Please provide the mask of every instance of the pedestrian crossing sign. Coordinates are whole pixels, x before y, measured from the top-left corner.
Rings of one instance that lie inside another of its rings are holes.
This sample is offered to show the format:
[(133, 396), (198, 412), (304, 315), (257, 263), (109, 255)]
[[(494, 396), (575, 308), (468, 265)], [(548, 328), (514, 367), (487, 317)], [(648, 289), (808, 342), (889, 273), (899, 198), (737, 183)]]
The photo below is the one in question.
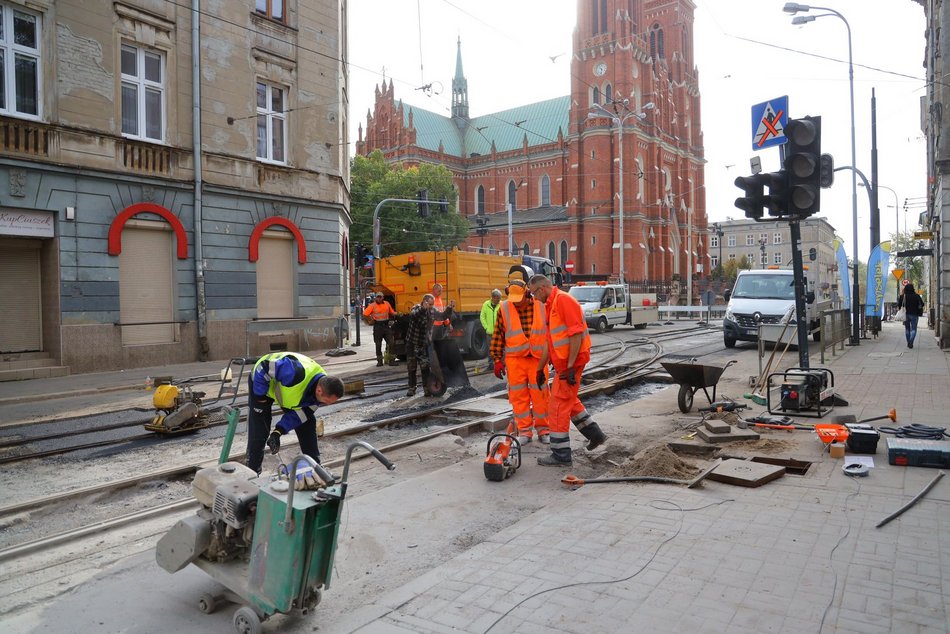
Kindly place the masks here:
[(788, 96), (783, 96), (755, 105), (751, 107), (752, 123), (752, 140), (753, 150), (759, 150), (777, 145), (785, 144), (787, 140), (784, 131), (788, 121)]

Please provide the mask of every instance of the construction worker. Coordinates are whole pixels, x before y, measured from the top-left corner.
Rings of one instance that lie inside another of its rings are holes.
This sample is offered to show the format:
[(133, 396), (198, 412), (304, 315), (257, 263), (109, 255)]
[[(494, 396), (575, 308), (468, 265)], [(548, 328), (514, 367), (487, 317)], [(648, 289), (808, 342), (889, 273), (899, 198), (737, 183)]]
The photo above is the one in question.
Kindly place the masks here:
[(430, 370), (429, 357), (429, 347), (432, 341), (433, 324), (435, 320), (449, 320), (454, 306), (454, 300), (445, 311), (435, 311), (433, 307), (435, 297), (431, 294), (425, 294), (421, 302), (413, 307), (409, 313), (409, 322), (405, 339), (407, 358), (408, 384), (407, 398), (415, 395), (417, 384), (417, 367), (421, 372), (425, 396), (431, 396), (428, 386), (428, 382)]
[(512, 407), (513, 417), (518, 429), (518, 440), (522, 446), (532, 441), (532, 429), (536, 430), (540, 443), (549, 444), (548, 406), (549, 398), (547, 364), (541, 365), (547, 338), (544, 306), (528, 294), (526, 280), (510, 280), (507, 290), (508, 296), (499, 306), (490, 348), (495, 377), (502, 378), (507, 374), (509, 401)]
[(395, 358), (392, 353), (393, 347), (393, 336), (391, 326), (391, 320), (395, 318), (396, 314), (392, 306), (384, 298), (382, 292), (377, 292), (372, 303), (363, 311), (364, 318), (373, 325), (373, 337), (376, 349), (377, 367), (383, 366), (382, 343), (385, 339), (387, 356), (391, 357), (389, 364), (396, 365)]
[[(451, 325), (449, 317), (437, 318), (433, 321), (432, 338), (437, 340), (446, 338)], [(444, 313), (446, 310), (446, 306), (442, 298), (443, 288), (441, 283), (436, 282), (433, 286), (432, 290), (433, 302), (433, 310), (437, 313)], [(454, 307), (454, 300), (452, 300), (449, 305)]]
[[(493, 333), (499, 304), (501, 300), (502, 294), (499, 289), (494, 289), (491, 293), (490, 299), (485, 301), (480, 312), (480, 322), (485, 332), (488, 336), (490, 341)], [(487, 371), (493, 371), (493, 359), (489, 354)], [(480, 372), (480, 368), (476, 368), (476, 373)]]
[(593, 450), (608, 439), (596, 422), (592, 421), (590, 415), (577, 396), (583, 370), (590, 359), (590, 340), (582, 308), (573, 297), (553, 286), (549, 278), (543, 275), (535, 275), (529, 281), (529, 289), (535, 298), (544, 303), (548, 328), (548, 342), (539, 370), (550, 360), (554, 367), (556, 374), (551, 390), (549, 405), (550, 444), (552, 451), (551, 455), (538, 458), (537, 463), (544, 466), (572, 466), (572, 457), (569, 435), (569, 427), (571, 422), (588, 441), (587, 450)]
[[(248, 378), (248, 437), (246, 457), (246, 465), (257, 473), (261, 473), (265, 445), (273, 455), (279, 451), (282, 436), (292, 430), (296, 433), (301, 451), (319, 463), (320, 458), (314, 409), (321, 405), (332, 405), (345, 393), (343, 383), (339, 378), (328, 376), (321, 366), (307, 356), (292, 352), (279, 352), (263, 356), (256, 363)], [(283, 415), (272, 431), (272, 406), (275, 401), (283, 410)]]

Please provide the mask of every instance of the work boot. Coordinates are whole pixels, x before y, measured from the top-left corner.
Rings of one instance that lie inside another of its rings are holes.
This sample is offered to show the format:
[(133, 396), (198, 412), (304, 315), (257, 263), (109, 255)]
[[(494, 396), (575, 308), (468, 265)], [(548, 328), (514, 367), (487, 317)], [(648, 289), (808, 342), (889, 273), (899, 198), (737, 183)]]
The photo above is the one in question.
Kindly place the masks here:
[(383, 365), (383, 363), (382, 358), (378, 357), (377, 356), (377, 360), (376, 367), (382, 367)]
[(416, 387), (414, 386), (410, 386), (406, 394), (407, 397), (413, 397), (416, 393)]
[(543, 466), (572, 467), (572, 461), (569, 457), (567, 460), (560, 459), (555, 453), (550, 454), (550, 455), (537, 458), (537, 464)]
[(580, 431), (584, 437), (588, 439), (586, 447), (587, 451), (592, 451), (598, 447), (606, 441), (607, 437), (596, 422), (590, 422), (581, 429)]

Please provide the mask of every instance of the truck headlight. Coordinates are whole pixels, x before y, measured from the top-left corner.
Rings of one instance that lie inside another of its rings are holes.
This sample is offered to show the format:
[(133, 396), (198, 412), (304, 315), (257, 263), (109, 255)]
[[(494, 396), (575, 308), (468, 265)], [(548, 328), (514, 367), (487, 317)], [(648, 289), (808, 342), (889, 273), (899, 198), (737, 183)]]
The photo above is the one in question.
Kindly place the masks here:
[(585, 317), (589, 317), (593, 316), (593, 310), (591, 309), (585, 309), (584, 312)]
[(734, 318), (733, 313), (730, 307), (727, 307), (724, 316), (725, 319), (732, 321), (734, 321)]

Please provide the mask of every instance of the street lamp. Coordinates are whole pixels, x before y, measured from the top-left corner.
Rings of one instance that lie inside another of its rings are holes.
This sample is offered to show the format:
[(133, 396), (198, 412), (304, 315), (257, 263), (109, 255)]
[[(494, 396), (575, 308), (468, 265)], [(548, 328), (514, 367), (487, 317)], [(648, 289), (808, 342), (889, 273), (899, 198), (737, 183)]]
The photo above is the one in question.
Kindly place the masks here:
[[(892, 188), (878, 184), (877, 183), (877, 188), (887, 190), (891, 192), (895, 199), (895, 242), (894, 246), (896, 255), (896, 249), (899, 245), (896, 240), (900, 234), (899, 209), (899, 200), (897, 192)], [(906, 232), (906, 215), (905, 217), (905, 234)], [(895, 254), (895, 264), (897, 264), (897, 258)], [(860, 185), (864, 186), (863, 183)], [(899, 294), (899, 287), (898, 292)]]
[(614, 102), (615, 113), (610, 111), (600, 104), (594, 104), (587, 116), (588, 120), (600, 118), (608, 118), (617, 126), (618, 134), (618, 147), (619, 201), (618, 205), (620, 242), (619, 265), (619, 276), (622, 284), (626, 284), (624, 264), (624, 247), (625, 243), (624, 222), (623, 134), (624, 124), (632, 117), (642, 121), (646, 116), (645, 110), (651, 110), (656, 106), (652, 101), (643, 105), (641, 112), (634, 112), (628, 109), (629, 99), (624, 99), (620, 104), (623, 112), (616, 111), (618, 103)]
[(722, 255), (722, 242), (724, 233), (719, 222), (715, 222), (710, 229), (710, 231), (717, 236), (717, 242), (719, 250), (718, 265), (717, 263), (720, 273), (720, 277), (722, 277), (723, 268)]
[[(806, 5), (789, 2), (784, 5), (783, 11), (790, 14), (795, 14), (801, 12), (808, 12), (814, 9), (829, 12), (824, 14), (793, 17), (792, 25), (803, 25), (820, 17), (833, 16), (837, 17), (843, 21), (847, 29), (848, 43), (851, 132), (851, 166), (856, 168), (855, 110), (854, 101), (854, 77), (852, 51), (852, 42), (850, 25), (842, 14), (832, 8)], [(857, 183), (857, 175), (852, 169), (852, 205), (854, 266), (853, 275), (852, 326), (851, 345), (859, 345), (860, 339), (860, 306), (858, 264), (859, 260), (858, 253)]]
[(759, 240), (759, 244), (761, 253), (760, 260), (760, 264), (761, 268), (765, 269), (767, 262), (765, 252), (768, 241), (767, 237), (762, 236)]

